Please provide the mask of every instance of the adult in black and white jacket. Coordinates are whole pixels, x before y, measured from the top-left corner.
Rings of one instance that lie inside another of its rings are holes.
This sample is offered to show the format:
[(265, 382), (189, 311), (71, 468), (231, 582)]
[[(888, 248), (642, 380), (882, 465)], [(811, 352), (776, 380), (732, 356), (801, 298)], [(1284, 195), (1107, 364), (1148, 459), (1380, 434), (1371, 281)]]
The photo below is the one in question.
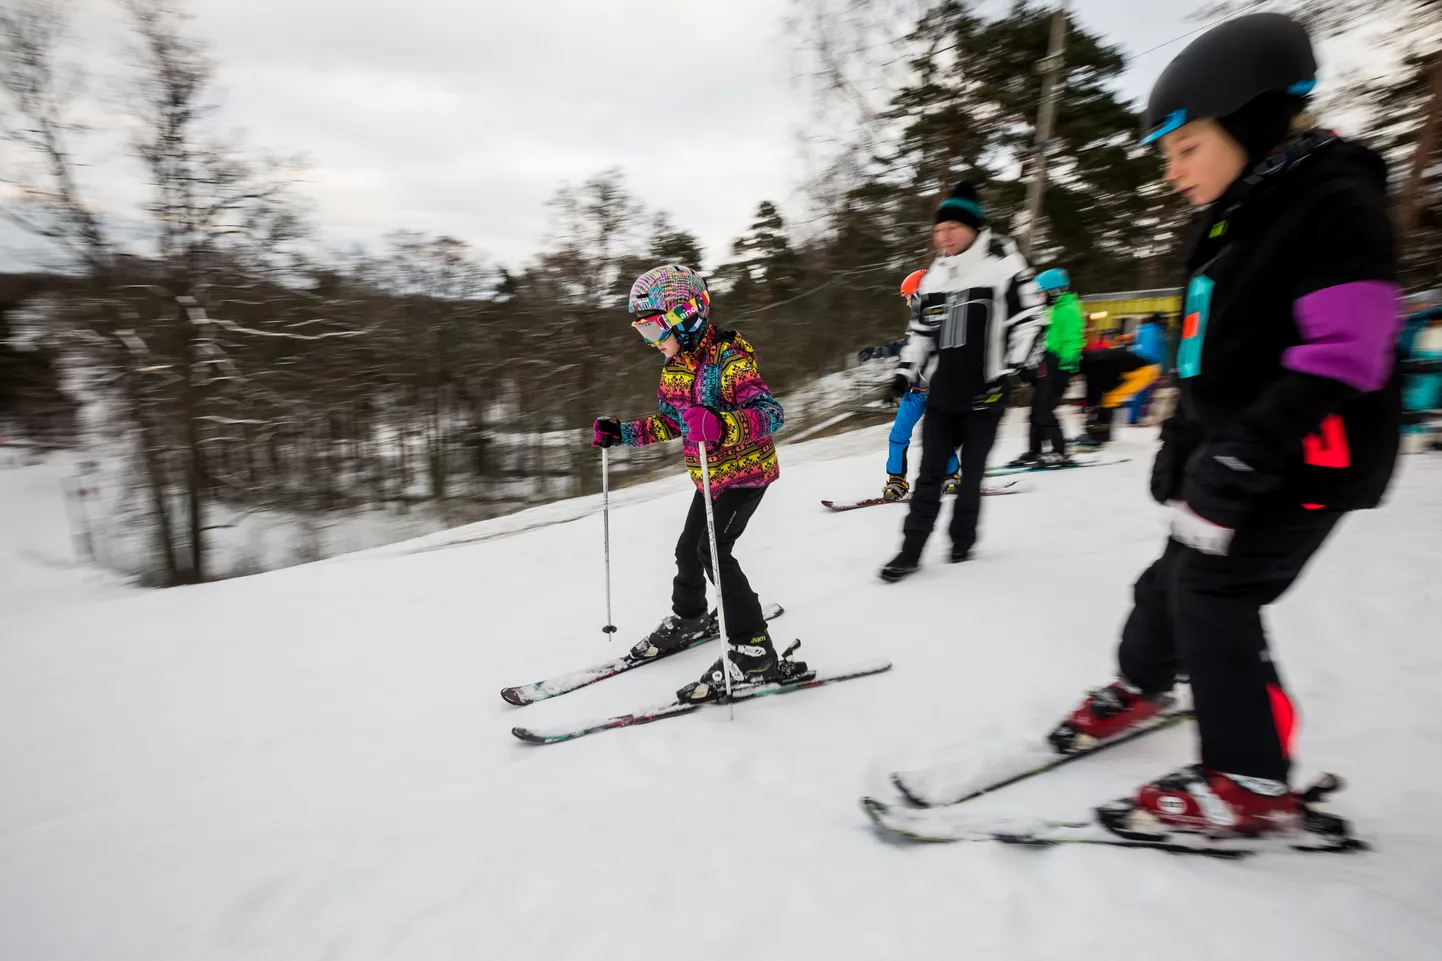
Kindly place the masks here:
[(896, 581), (915, 571), (938, 515), (948, 459), (960, 447), (961, 481), (950, 526), (953, 563), (967, 559), (976, 540), (984, 471), (1009, 394), (1021, 370), (1033, 367), (1045, 342), (1046, 314), (1030, 268), (1011, 239), (989, 229), (973, 183), (962, 182), (940, 203), (934, 218), (933, 239), (939, 255), (921, 283), (920, 298), (890, 393), (897, 399), (923, 376), (929, 381), (928, 407), (922, 424), (923, 452), (919, 476), (903, 528), (903, 549), (880, 571), (884, 580)]

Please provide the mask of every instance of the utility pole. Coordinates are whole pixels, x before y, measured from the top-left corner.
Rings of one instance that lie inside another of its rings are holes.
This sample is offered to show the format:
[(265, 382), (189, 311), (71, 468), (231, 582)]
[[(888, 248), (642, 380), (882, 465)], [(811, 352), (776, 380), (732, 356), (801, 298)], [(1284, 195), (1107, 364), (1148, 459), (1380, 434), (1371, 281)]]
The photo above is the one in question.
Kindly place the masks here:
[(1061, 0), (1052, 17), (1048, 56), (1037, 64), (1037, 71), (1043, 75), (1042, 88), (1031, 174), (1027, 192), (1027, 208), (1028, 216), (1025, 232), (1021, 238), (1020, 245), (1023, 255), (1030, 258), (1040, 222), (1047, 169), (1047, 158), (1055, 120), (1056, 104), (1060, 94), (1066, 35), (1066, 0)]

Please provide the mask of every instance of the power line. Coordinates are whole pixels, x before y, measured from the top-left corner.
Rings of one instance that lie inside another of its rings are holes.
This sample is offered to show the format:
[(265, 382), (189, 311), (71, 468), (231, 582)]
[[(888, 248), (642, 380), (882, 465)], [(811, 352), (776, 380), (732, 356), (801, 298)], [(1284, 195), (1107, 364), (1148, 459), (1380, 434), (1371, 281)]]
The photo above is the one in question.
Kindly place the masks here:
[(1186, 33), (1173, 38), (1139, 53), (1126, 58), (1129, 64), (1149, 54), (1182, 40), (1190, 37), (1226, 20), (1232, 19), (1232, 15), (1229, 14), (1198, 27)]

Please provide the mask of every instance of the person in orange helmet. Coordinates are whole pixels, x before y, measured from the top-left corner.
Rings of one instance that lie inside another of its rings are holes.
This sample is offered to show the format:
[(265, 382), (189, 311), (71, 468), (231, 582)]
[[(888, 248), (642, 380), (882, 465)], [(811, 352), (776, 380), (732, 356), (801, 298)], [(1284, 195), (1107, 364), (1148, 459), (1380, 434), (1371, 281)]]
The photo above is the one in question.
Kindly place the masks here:
[[(909, 492), (907, 452), (916, 426), (925, 412), (927, 389), (925, 381), (921, 379), (918, 384), (906, 392), (899, 402), (896, 416), (889, 437), (889, 450), (886, 466), (888, 477), (882, 492), (884, 498), (891, 501), (903, 500)], [(909, 274), (901, 284), (900, 294), (914, 317), (920, 299), (919, 289), (927, 270), (921, 269)], [(906, 342), (905, 338), (886, 345), (863, 348), (857, 355), (862, 362), (877, 358), (899, 357)], [(943, 494), (955, 494), (959, 483), (959, 460), (954, 450), (949, 458), (946, 480), (943, 485)]]

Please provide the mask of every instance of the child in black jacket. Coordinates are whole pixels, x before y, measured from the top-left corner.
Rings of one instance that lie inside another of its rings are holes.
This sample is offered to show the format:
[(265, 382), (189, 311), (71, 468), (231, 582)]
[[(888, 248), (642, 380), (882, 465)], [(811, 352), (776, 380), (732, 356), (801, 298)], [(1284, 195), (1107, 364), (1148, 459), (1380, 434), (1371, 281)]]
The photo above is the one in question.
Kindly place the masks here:
[(1172, 535), (1161, 558), (1141, 575), (1119, 650), (1120, 681), (1094, 692), (1051, 736), (1062, 753), (1086, 750), (1154, 721), (1172, 705), (1171, 688), (1180, 673), (1190, 678), (1201, 742), (1201, 763), (1144, 786), (1135, 796), (1100, 809), (1104, 823), (1131, 836), (1183, 831), (1248, 834), (1295, 830), (1302, 824), (1302, 801), (1289, 783), (1295, 714), (1268, 649), (1260, 610), (1283, 595), (1347, 511), (1377, 507), (1394, 471), (1401, 415), (1395, 344), (1401, 323), (1393, 234), (1387, 217), (1386, 169), (1381, 157), (1301, 119), (1317, 70), (1304, 28), (1283, 15), (1263, 14), (1232, 19), (1197, 39), (1163, 73), (1150, 96), (1147, 142), (1160, 141), (1170, 183), (1202, 212), (1187, 260), (1183, 335), (1177, 361), (1180, 395), (1176, 413), (1164, 426), (1152, 477), (1151, 494), (1174, 509)]

